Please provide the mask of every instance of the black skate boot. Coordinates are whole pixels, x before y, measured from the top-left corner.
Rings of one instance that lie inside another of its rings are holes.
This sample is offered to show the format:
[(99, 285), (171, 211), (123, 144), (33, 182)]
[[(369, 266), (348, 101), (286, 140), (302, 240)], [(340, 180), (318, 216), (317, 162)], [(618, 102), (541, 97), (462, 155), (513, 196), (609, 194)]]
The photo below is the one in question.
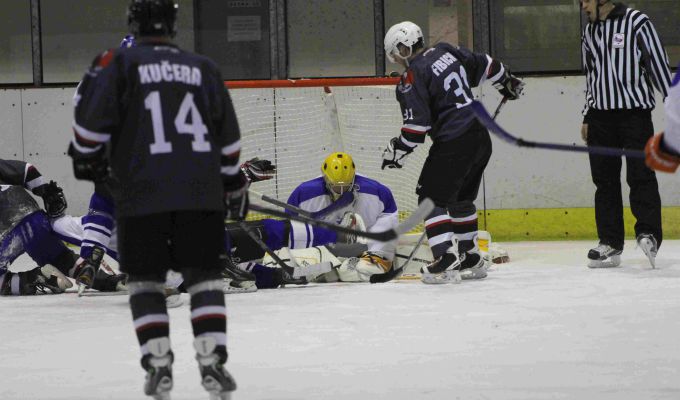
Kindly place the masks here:
[(460, 275), (462, 280), (483, 279), (487, 276), (485, 259), (477, 252), (463, 252), (461, 255)]
[(229, 400), (232, 392), (236, 390), (236, 384), (233, 378), (224, 368), (227, 358), (226, 353), (222, 354), (218, 352), (215, 338), (211, 337), (199, 337), (194, 340), (194, 347), (197, 353), (196, 358), (199, 364), (199, 368), (202, 379), (202, 386), (209, 392), (211, 400)]
[(607, 244), (600, 243), (596, 248), (589, 250), (588, 255), (589, 262), (588, 267), (591, 268), (610, 268), (620, 266), (620, 256), (622, 253), (622, 249), (616, 249)]
[(439, 257), (430, 264), (421, 269), (421, 281), (426, 284), (458, 283), (462, 280), (458, 270), (461, 264), (455, 247), (450, 247), (443, 256)]
[(655, 260), (657, 253), (658, 249), (657, 242), (653, 235), (649, 234), (641, 234), (637, 236), (637, 243), (638, 245), (647, 257), (652, 267), (655, 268)]
[(145, 394), (152, 397), (157, 400), (170, 400), (170, 392), (173, 386), (172, 371), (173, 354), (170, 348), (170, 342), (168, 337), (152, 339), (147, 342), (147, 347), (151, 353), (142, 358), (142, 366), (147, 372), (145, 380), (144, 390)]
[(234, 293), (248, 293), (257, 291), (257, 287), (255, 282), (256, 278), (252, 273), (242, 270), (238, 267), (228, 255), (224, 254), (220, 256), (220, 258), (222, 265), (222, 275), (224, 283), (223, 291), (225, 294)]
[(43, 267), (37, 267), (29, 271), (16, 273), (8, 272), (0, 277), (0, 295), (32, 295), (40, 293), (48, 293), (48, 290), (54, 294), (64, 293), (66, 289), (72, 286), (72, 283), (60, 272), (54, 267), (48, 264)]
[(80, 296), (84, 292), (85, 288), (90, 288), (94, 285), (95, 277), (104, 256), (104, 251), (101, 247), (93, 247), (91, 255), (86, 259), (85, 259), (76, 266), (73, 276), (79, 287), (78, 292)]
[(283, 287), (288, 284), (302, 285), (306, 285), (308, 283), (307, 278), (303, 276), (304, 277), (295, 278), (289, 274), (281, 268), (273, 268), (274, 270), (273, 282), (277, 287), (279, 286)]

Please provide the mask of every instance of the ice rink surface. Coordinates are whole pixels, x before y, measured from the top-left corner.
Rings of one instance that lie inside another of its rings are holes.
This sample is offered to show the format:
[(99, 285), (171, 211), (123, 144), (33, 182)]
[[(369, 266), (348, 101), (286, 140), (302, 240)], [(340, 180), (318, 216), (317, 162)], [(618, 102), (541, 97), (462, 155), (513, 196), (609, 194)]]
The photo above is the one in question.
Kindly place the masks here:
[[(651, 270), (643, 253), (628, 241), (620, 269), (587, 270), (584, 259), (593, 242), (525, 242), (504, 244), (513, 262), (494, 267), (486, 280), (428, 287), (418, 281), (381, 284), (335, 284), (299, 286), (227, 296), (230, 358), (228, 366), (239, 386), (232, 399), (334, 399), (410, 400), (415, 399), (596, 399), (601, 400), (680, 399), (680, 241), (664, 241), (655, 270)], [(79, 298), (73, 294), (0, 299), (0, 400), (37, 399), (143, 399), (143, 375), (126, 296), (94, 296)], [(189, 309), (187, 305), (171, 310), (171, 338), (175, 354), (173, 400), (209, 398), (199, 385), (198, 369), (192, 355)]]

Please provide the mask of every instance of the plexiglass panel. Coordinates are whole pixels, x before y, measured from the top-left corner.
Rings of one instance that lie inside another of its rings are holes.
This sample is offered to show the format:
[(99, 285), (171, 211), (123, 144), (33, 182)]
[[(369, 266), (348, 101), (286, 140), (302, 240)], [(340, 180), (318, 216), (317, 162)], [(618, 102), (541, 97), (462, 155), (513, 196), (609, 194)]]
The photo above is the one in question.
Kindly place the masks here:
[[(117, 47), (127, 31), (126, 10), (130, 0), (109, 0), (103, 1), (81, 0), (41, 0), (41, 9), (43, 65), (43, 79), (45, 83), (78, 82), (96, 55), (109, 48)], [(175, 40), (182, 47), (188, 50), (194, 49), (193, 17), (193, 0), (179, 0), (178, 27), (178, 34)]]
[(0, 17), (0, 83), (6, 84), (19, 83), (29, 83), (33, 82), (31, 39), (31, 24), (30, 1), (2, 1), (2, 13)]
[(289, 66), (289, 77), (331, 77), (354, 76), (375, 76), (375, 52), (373, 1), (339, 0), (287, 0), (287, 31)]
[(510, 66), (515, 72), (577, 71), (581, 69), (581, 22), (579, 2), (574, 0), (497, 0), (491, 2), (492, 54)]

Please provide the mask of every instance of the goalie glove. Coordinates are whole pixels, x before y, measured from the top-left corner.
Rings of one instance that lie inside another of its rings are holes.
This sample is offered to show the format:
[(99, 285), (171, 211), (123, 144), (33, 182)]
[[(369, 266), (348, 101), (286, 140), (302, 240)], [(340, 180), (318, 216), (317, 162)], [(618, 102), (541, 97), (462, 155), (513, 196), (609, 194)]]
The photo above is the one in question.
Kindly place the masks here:
[(43, 198), (44, 203), (44, 207), (48, 216), (51, 218), (58, 218), (63, 216), (67, 207), (67, 202), (62, 188), (58, 186), (56, 182), (50, 181), (49, 183), (41, 185), (33, 190), (35, 194)]
[(510, 100), (515, 100), (519, 98), (523, 90), (525, 83), (521, 80), (510, 73), (509, 69), (506, 66), (503, 76), (493, 85), (499, 92), (502, 96), (506, 97)]
[(244, 220), (247, 214), (249, 205), (248, 190), (249, 182), (244, 172), (241, 170), (239, 175), (235, 177), (235, 183), (224, 184), (224, 191), (225, 217), (228, 219), (238, 221)]
[(378, 267), (383, 269), (383, 272), (388, 272), (391, 268), (392, 270), (393, 262), (384, 257), (383, 255), (378, 253), (369, 251), (366, 251), (361, 254), (360, 259), (364, 261), (368, 262)]
[(268, 180), (274, 177), (276, 173), (276, 166), (268, 160), (255, 157), (243, 163), (240, 167), (243, 172), (251, 183), (261, 181)]
[(383, 160), (381, 169), (390, 168), (402, 168), (405, 163), (407, 156), (413, 152), (413, 149), (401, 141), (400, 137), (393, 137), (386, 148), (383, 153)]

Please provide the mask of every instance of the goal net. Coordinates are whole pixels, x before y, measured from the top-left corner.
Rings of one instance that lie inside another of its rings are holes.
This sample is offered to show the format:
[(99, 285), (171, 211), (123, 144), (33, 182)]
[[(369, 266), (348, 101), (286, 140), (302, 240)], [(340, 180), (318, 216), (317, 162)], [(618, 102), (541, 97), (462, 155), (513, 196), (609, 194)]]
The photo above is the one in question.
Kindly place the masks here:
[(322, 162), (331, 152), (342, 151), (351, 155), (355, 162), (358, 174), (377, 180), (390, 188), (395, 197), (401, 218), (407, 217), (417, 206), (416, 185), (420, 171), (430, 145), (429, 138), (426, 144), (419, 146), (408, 159), (405, 168), (381, 170), (382, 153), (391, 138), (399, 135), (402, 122), (401, 112), (395, 94), (396, 78), (348, 78), (344, 79), (316, 79), (292, 81), (244, 81), (227, 83), (237, 114), (242, 136), (242, 161), (255, 157), (269, 159), (277, 165), (277, 174), (274, 179), (256, 184), (253, 189), (285, 202), (293, 189), (302, 182), (320, 176)]

